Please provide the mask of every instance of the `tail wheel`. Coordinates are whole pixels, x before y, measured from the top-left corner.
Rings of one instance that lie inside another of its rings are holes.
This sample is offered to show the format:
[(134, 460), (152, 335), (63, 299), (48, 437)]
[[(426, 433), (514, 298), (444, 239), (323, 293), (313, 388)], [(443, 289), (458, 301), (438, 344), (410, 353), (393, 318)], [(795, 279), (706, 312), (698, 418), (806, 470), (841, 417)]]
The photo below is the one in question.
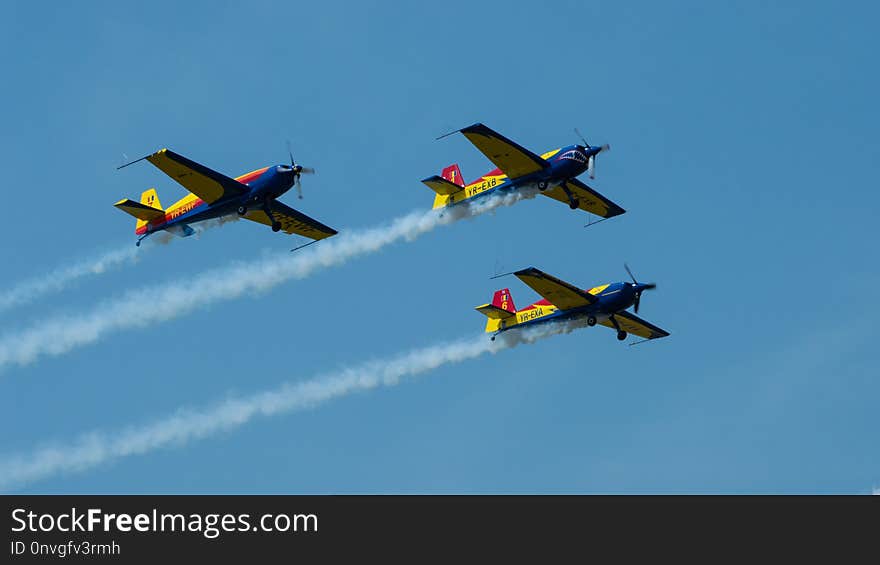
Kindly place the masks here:
[(597, 319), (593, 316), (589, 316), (587, 319), (587, 325), (591, 327), (596, 325), (597, 321)]
[(622, 331), (618, 331), (617, 335), (617, 339), (620, 341), (622, 341), (626, 339), (627, 337), (627, 332), (620, 330)]
[(579, 208), (580, 203), (578, 199), (572, 199), (569, 203), (570, 209), (574, 210)]
[(239, 216), (244, 216), (247, 212), (247, 207), (243, 206), (239, 206), (241, 207), (238, 207), (237, 212)]
[(543, 191), (547, 189), (548, 185), (549, 184), (545, 181), (539, 181), (537, 186), (540, 191)]
[(280, 223), (276, 221), (275, 223), (274, 221), (271, 227), (271, 228), (273, 232), (277, 232), (281, 230), (281, 226), (282, 227)]

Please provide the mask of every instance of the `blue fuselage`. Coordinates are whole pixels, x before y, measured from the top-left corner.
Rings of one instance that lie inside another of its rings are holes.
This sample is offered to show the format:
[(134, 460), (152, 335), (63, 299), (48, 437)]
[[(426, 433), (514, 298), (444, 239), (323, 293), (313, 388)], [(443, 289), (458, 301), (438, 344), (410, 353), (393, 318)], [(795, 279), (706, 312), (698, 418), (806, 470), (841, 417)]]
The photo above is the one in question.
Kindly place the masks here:
[(245, 184), (249, 191), (233, 198), (222, 199), (211, 204), (201, 201), (191, 209), (169, 219), (165, 223), (148, 227), (148, 233), (156, 232), (161, 230), (180, 231), (180, 235), (190, 235), (193, 230), (187, 229), (189, 224), (234, 214), (242, 206), (255, 209), (260, 209), (266, 204), (286, 193), (294, 184), (296, 179), (293, 169), (286, 165), (279, 165), (269, 167), (257, 177)]
[(504, 331), (531, 325), (535, 325), (553, 322), (578, 320), (585, 324), (591, 316), (599, 322), (606, 320), (612, 315), (630, 308), (635, 303), (637, 294), (645, 289), (645, 285), (627, 282), (616, 282), (610, 284), (598, 294), (596, 295), (597, 301), (589, 305), (565, 310), (559, 309), (552, 313), (530, 320), (522, 321), (505, 329)]
[(602, 151), (602, 147), (588, 147), (581, 145), (572, 145), (561, 148), (553, 155), (547, 159), (548, 167), (538, 171), (513, 179), (507, 178), (497, 185), (481, 192), (468, 200), (460, 200), (453, 205), (488, 196), (497, 192), (508, 192), (523, 187), (537, 187), (543, 190), (557, 186), (584, 173), (588, 167), (590, 158)]

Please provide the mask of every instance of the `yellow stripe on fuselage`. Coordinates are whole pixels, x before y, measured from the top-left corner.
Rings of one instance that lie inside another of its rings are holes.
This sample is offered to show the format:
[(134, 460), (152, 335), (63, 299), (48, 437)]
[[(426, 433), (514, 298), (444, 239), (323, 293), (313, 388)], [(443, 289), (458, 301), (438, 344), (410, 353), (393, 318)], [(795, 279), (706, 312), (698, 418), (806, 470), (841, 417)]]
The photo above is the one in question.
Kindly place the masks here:
[[(443, 207), (471, 199), (491, 189), (504, 183), (508, 178), (506, 174), (499, 172), (499, 174), (493, 175), (483, 175), (475, 181), (465, 186), (462, 190), (450, 195), (442, 195), (438, 194), (435, 198), (433, 208)], [(560, 151), (560, 149), (555, 149), (541, 155), (541, 158), (548, 159)]]
[(172, 220), (189, 212), (204, 201), (194, 194), (190, 193), (175, 203), (166, 210), (166, 220), (168, 221)]
[[(192, 193), (188, 194), (176, 202), (166, 209), (166, 221), (172, 220), (189, 212), (203, 202), (198, 196)], [(241, 181), (255, 175), (255, 173), (262, 173), (268, 168), (264, 167), (236, 177), (235, 180)]]
[[(503, 329), (509, 329), (515, 326), (535, 321), (555, 313), (560, 309), (551, 304), (539, 304), (535, 303), (521, 310), (517, 311), (515, 316), (502, 320), (488, 319), (485, 332), (490, 333)], [(603, 292), (611, 284), (604, 284), (592, 288), (586, 291), (592, 295), (597, 295)]]

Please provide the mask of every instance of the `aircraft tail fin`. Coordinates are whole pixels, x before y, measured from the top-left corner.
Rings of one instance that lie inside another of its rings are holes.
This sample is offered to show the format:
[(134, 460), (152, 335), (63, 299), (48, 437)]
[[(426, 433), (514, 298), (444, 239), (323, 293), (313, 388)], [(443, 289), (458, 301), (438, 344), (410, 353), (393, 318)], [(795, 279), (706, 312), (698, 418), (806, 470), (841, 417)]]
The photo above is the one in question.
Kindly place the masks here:
[(485, 332), (493, 332), (497, 331), (505, 326), (508, 319), (515, 316), (517, 311), (510, 293), (509, 289), (506, 288), (495, 292), (491, 303), (476, 307), (476, 310), (484, 314), (488, 318)]
[(460, 170), (458, 164), (453, 164), (445, 168), (444, 168), (441, 175), (443, 179), (447, 180), (460, 187), (464, 187), (465, 183)]
[(164, 217), (165, 213), (161, 206), (157, 192), (154, 187), (143, 192), (139, 202), (135, 202), (129, 199), (123, 199), (114, 204), (115, 207), (137, 218), (135, 233), (141, 232), (147, 223)]
[(452, 200), (451, 196), (464, 188), (465, 184), (459, 167), (456, 163), (443, 169), (441, 176), (435, 175), (421, 181), (430, 188), (436, 192), (433, 208), (440, 208), (445, 206)]

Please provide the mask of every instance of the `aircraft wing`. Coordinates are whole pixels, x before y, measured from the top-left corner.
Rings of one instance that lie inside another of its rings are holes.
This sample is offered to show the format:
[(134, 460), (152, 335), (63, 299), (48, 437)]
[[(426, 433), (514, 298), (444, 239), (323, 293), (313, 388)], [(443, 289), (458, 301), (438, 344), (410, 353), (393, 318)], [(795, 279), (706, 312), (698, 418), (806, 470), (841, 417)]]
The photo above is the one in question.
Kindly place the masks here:
[(549, 167), (549, 163), (539, 156), (494, 131), (481, 123), (477, 123), (460, 130), (463, 135), (512, 180)]
[(166, 148), (146, 157), (147, 160), (189, 191), (196, 195), (208, 204), (242, 195), (250, 191), (247, 186), (233, 179), (186, 158)]
[[(587, 185), (576, 179), (571, 179), (566, 182), (566, 186), (579, 203), (578, 208), (594, 214), (604, 218), (610, 218), (625, 213), (624, 209), (606, 198)], [(569, 205), (569, 197), (561, 186), (557, 186), (540, 193), (544, 195)]]
[[(636, 335), (645, 339), (653, 339), (665, 337), (671, 334), (664, 330), (640, 318), (634, 314), (622, 310), (614, 315), (621, 329), (631, 334)], [(605, 326), (615, 328), (610, 319), (599, 322)]]
[[(276, 200), (270, 204), (275, 218), (281, 225), (284, 233), (301, 235), (316, 240), (323, 239), (335, 235), (337, 231)], [(250, 209), (243, 218), (269, 226), (273, 225), (272, 221), (262, 209)]]
[(556, 307), (563, 310), (589, 305), (597, 301), (596, 297), (570, 284), (545, 273), (533, 267), (513, 273), (517, 277)]

